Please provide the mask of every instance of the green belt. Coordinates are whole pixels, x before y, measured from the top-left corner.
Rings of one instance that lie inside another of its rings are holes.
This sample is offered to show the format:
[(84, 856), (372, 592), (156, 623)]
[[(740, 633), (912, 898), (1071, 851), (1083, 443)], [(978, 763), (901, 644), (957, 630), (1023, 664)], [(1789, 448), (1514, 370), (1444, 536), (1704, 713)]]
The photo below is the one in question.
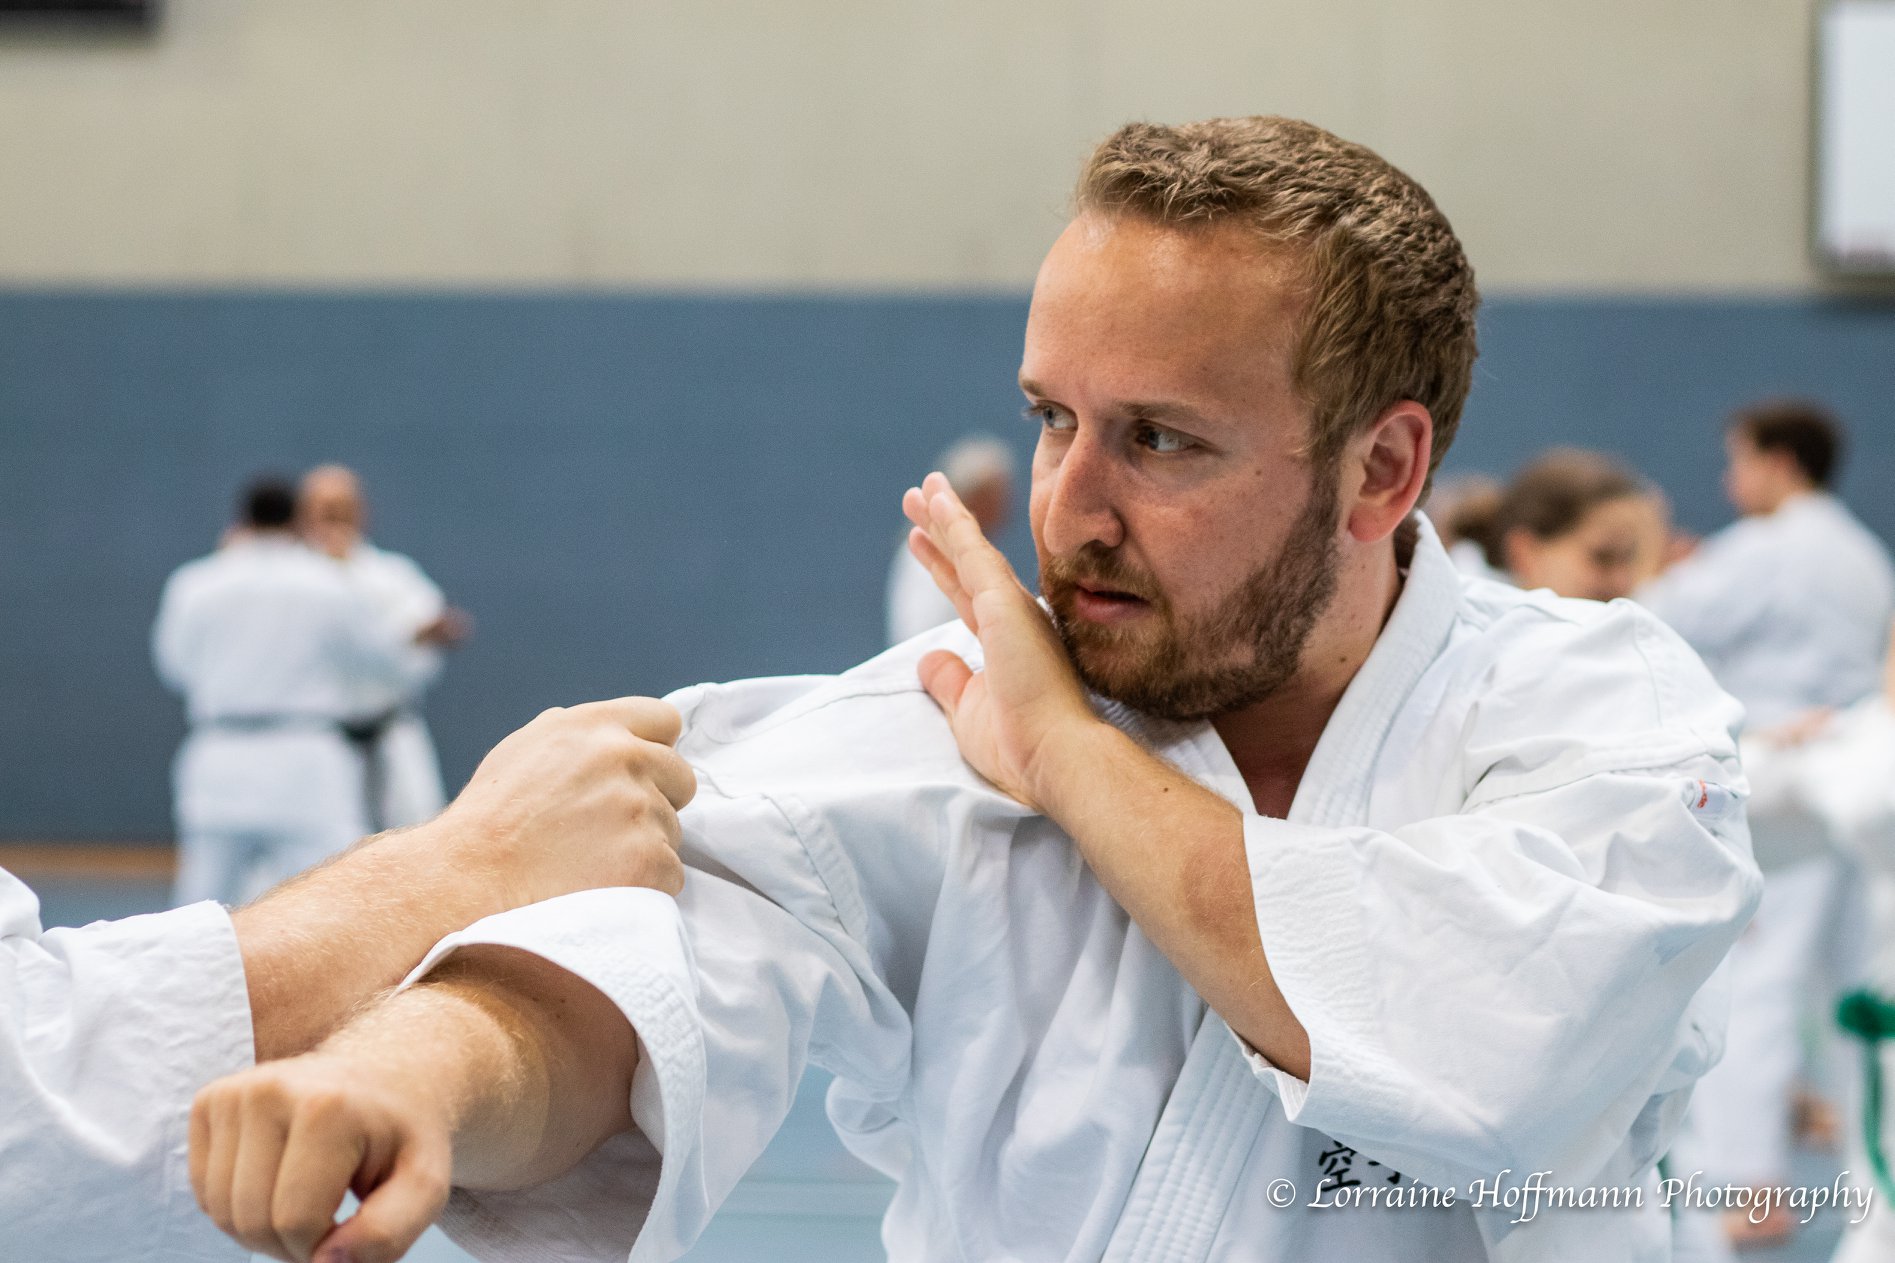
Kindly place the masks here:
[(1836, 1017), (1841, 1028), (1865, 1042), (1865, 1089), (1863, 1107), (1863, 1123), (1866, 1150), (1876, 1182), (1885, 1200), (1895, 1201), (1895, 1179), (1891, 1175), (1882, 1140), (1882, 1073), (1880, 1046), (1884, 1040), (1895, 1039), (1895, 1003), (1872, 990), (1861, 989), (1844, 996), (1838, 1005)]

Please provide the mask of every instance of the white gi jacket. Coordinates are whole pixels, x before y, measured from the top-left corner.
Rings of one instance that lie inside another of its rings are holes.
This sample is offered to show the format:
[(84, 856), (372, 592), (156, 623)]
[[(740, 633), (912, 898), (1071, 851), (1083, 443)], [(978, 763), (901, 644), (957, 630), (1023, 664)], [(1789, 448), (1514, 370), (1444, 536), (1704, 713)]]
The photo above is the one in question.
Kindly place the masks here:
[(414, 643), (416, 634), (441, 616), (447, 606), (441, 589), (409, 558), (361, 540), (342, 561), (344, 571), (388, 621), (393, 636), (402, 644), (398, 674), (392, 679), (364, 679), (357, 682), (357, 710), (366, 716), (396, 712), (379, 742), (379, 827), (392, 828), (422, 823), (437, 814), (447, 803), (438, 758), (431, 734), (418, 709), (423, 694), (441, 674), (443, 654), (438, 648)]
[[(1094, 879), (1068, 836), (974, 775), (914, 674), (920, 653), (940, 645), (975, 656), (978, 644), (956, 624), (842, 675), (702, 686), (676, 695), (701, 789), (683, 816), (688, 876), (679, 900), (637, 890), (588, 892), (489, 919), (441, 943), (417, 973), (462, 943), (504, 943), (537, 953), (590, 981), (618, 1004), (642, 1039), (632, 1110), (641, 1131), (612, 1140), (565, 1179), (518, 1195), (456, 1194), (444, 1226), (487, 1259), (659, 1259), (682, 1254), (785, 1116), (806, 1062), (836, 1074), (828, 1108), (849, 1146), (900, 1183), (883, 1231), (892, 1260), (1263, 1260), (1666, 1259), (1671, 1234), (1652, 1174), (1694, 1080), (1719, 1053), (1723, 1018), (1709, 979), (1756, 902), (1732, 732), (1739, 712), (1677, 638), (1637, 605), (1569, 601), (1459, 577), (1425, 523), (1400, 603), (1320, 740), (1287, 820), (1261, 818), (1211, 726), (1163, 726), (1109, 704), (1105, 715), (1242, 809), (1257, 918), (1276, 982), (1309, 1033), (1313, 1071), (1305, 1084), (1248, 1053)], [(1474, 1181), (1509, 1183), (1542, 1169), (1560, 1184), (1639, 1188), (1644, 1208), (1627, 1212), (1470, 1210)], [(1304, 1204), (1355, 1187), (1414, 1193), (1414, 1181), (1460, 1192), (1453, 1209), (1310, 1209)]]
[(178, 569), (166, 584), (153, 632), (153, 655), (161, 679), (184, 695), (192, 728), (173, 767), (179, 833), (259, 831), (308, 838), (321, 850), (347, 844), (367, 831), (363, 758), (342, 736), (337, 724), (360, 716), (359, 693), (365, 682), (386, 687), (400, 678), (403, 642), (334, 561), (289, 538), (244, 538)]
[(192, 1097), (205, 1083), (253, 1064), (251, 1020), (241, 958), (225, 911), (211, 903), (86, 927), (42, 932), (36, 898), (20, 880), (0, 869), (0, 1226), (0, 1257), (43, 1263), (96, 1263), (107, 1258), (175, 1263), (249, 1258), (198, 1210), (190, 1190), (187, 1155), (188, 1119)]
[(1755, 785), (1749, 812), (1762, 854), (1767, 849), (1774, 863), (1786, 864), (1834, 850), (1860, 863), (1871, 913), (1873, 947), (1870, 974), (1878, 988), (1895, 995), (1895, 714), (1878, 694), (1838, 713), (1821, 733), (1800, 745), (1782, 747), (1747, 738), (1743, 751)]
[(1895, 606), (1895, 573), (1883, 544), (1832, 495), (1812, 492), (1791, 498), (1772, 514), (1741, 519), (1707, 540), (1696, 554), (1676, 564), (1640, 591), (1639, 598), (1675, 628), (1702, 655), (1717, 681), (1744, 704), (1751, 724), (1768, 726), (1791, 720), (1814, 706), (1847, 706), (1877, 688)]

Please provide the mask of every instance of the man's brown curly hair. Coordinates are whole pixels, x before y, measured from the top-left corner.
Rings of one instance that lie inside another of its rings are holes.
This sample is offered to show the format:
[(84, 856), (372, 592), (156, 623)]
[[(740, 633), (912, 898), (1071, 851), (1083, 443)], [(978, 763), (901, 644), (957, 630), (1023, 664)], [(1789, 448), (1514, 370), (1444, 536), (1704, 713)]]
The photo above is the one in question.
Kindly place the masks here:
[(1475, 319), (1478, 297), (1473, 271), (1445, 216), (1422, 187), (1375, 153), (1305, 122), (1277, 116), (1216, 119), (1174, 126), (1134, 122), (1098, 145), (1081, 172), (1074, 198), (1076, 213), (1133, 217), (1184, 230), (1233, 222), (1252, 228), (1271, 251), (1286, 250), (1306, 286), (1302, 321), (1292, 359), (1294, 385), (1315, 413), (1309, 456), (1322, 468), (1334, 462), (1352, 437), (1390, 406), (1407, 399), (1425, 406), (1434, 422), (1430, 478), (1456, 432), (1477, 352)]

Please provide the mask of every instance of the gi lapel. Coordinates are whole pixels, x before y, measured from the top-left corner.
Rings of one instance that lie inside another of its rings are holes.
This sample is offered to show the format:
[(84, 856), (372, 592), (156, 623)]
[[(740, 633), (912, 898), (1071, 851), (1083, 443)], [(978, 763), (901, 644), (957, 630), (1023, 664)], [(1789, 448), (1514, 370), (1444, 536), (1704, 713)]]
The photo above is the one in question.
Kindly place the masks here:
[[(1278, 1100), (1247, 1066), (1234, 1033), (1217, 1013), (1208, 1010), (1158, 1123), (1104, 1257), (1107, 1263), (1200, 1263), (1207, 1258), (1228, 1207), (1240, 1192), (1239, 1181), (1258, 1132)], [(1443, 646), (1458, 609), (1461, 580), (1426, 519), (1417, 515), (1419, 533), (1405, 587), (1380, 638), (1326, 726), (1297, 792), (1288, 819), (1307, 824), (1336, 827), (1367, 824), (1376, 756), (1400, 706)], [(1249, 815), (1256, 814), (1240, 774), (1212, 728), (1205, 726), (1161, 752)]]

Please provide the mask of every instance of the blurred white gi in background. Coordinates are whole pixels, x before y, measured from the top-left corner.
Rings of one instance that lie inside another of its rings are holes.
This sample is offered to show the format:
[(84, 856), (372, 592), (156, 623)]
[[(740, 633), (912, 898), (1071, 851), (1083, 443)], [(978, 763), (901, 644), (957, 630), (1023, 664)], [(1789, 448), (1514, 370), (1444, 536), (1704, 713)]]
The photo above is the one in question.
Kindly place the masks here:
[[(990, 538), (1005, 524), (1011, 512), (1015, 469), (1014, 455), (1003, 441), (986, 435), (971, 435), (957, 442), (940, 456), (937, 465)], [(907, 548), (905, 530), (889, 570), (886, 607), (887, 644), (894, 645), (958, 617), (953, 605)]]
[[(1877, 689), (1895, 597), (1895, 572), (1882, 545), (1827, 489), (1839, 460), (1840, 430), (1814, 406), (1789, 402), (1760, 405), (1736, 414), (1726, 436), (1725, 492), (1743, 517), (1642, 589), (1639, 597), (1697, 648), (1715, 675), (1746, 707), (1748, 733), (1768, 730), (1801, 718), (1813, 708), (1851, 705)], [(1860, 969), (1853, 949), (1834, 928), (1851, 924), (1852, 891), (1822, 829), (1777, 818), (1760, 831), (1755, 851), (1767, 885), (1756, 921), (1731, 954), (1732, 1014), (1726, 1058), (1700, 1084), (1674, 1160), (1681, 1170), (1702, 1169), (1714, 1181), (1766, 1186), (1788, 1182), (1792, 1132), (1792, 1099), (1805, 1058), (1801, 1031), (1809, 1003), (1827, 1015), (1830, 997)], [(1787, 1217), (1762, 1234), (1731, 1223), (1744, 1237), (1772, 1237), (1788, 1231)]]
[[(1759, 852), (1809, 846), (1812, 836), (1853, 860), (1864, 880), (1871, 945), (1867, 981), (1884, 998), (1895, 997), (1895, 672), (1889, 672), (1881, 692), (1834, 715), (1815, 715), (1798, 725), (1746, 740), (1744, 759), (1754, 787), (1749, 813)], [(1883, 1202), (1887, 1191), (1876, 1188), (1866, 1222), (1850, 1227), (1836, 1263), (1877, 1263), (1895, 1256), (1895, 1223)], [(1845, 1122), (1847, 1168), (1860, 1186), (1872, 1185), (1864, 1121), (1852, 1112)], [(1885, 1102), (1877, 1131), (1885, 1154), (1895, 1141), (1894, 1116)], [(1877, 1049), (1885, 1084), (1895, 1072), (1894, 1048)], [(1859, 1049), (1850, 1048), (1852, 1066)]]
[(304, 535), (314, 547), (335, 558), (404, 647), (397, 676), (357, 679), (354, 711), (364, 717), (384, 720), (375, 746), (374, 793), (379, 812), (371, 824), (378, 828), (400, 827), (426, 821), (441, 810), (447, 799), (435, 746), (419, 708), (422, 696), (440, 675), (444, 650), (465, 638), (466, 619), (448, 606), (440, 588), (409, 557), (374, 546), (364, 535), (368, 510), (358, 476), (345, 467), (326, 464), (305, 475), (299, 498), (299, 517)]
[(341, 727), (359, 716), (358, 693), (365, 681), (393, 688), (405, 666), (406, 647), (333, 561), (309, 549), (293, 531), (294, 494), (287, 484), (263, 481), (246, 492), (243, 525), (217, 553), (185, 564), (167, 580), (153, 632), (153, 657), (163, 682), (184, 695), (191, 731), (174, 762), (174, 796), (181, 857), (173, 901), (180, 905), (207, 899), (233, 904), (321, 861), (368, 831), (366, 760)]

